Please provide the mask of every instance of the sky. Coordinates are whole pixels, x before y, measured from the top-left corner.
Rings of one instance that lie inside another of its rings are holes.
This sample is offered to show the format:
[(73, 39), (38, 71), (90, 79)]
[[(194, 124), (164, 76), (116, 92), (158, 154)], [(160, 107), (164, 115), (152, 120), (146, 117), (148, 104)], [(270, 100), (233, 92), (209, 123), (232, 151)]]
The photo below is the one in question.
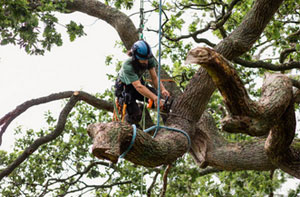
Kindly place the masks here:
[[(70, 91), (81, 90), (92, 94), (104, 92), (104, 89), (112, 87), (112, 82), (107, 80), (106, 73), (115, 74), (114, 68), (105, 65), (105, 58), (109, 55), (113, 55), (119, 59), (125, 59), (127, 55), (122, 53), (120, 48), (114, 48), (115, 42), (119, 37), (116, 31), (106, 23), (81, 13), (76, 13), (69, 15), (59, 15), (62, 24), (66, 21), (72, 19), (79, 22), (85, 26), (86, 36), (77, 39), (71, 43), (65, 33), (63, 36), (64, 45), (60, 47), (54, 47), (50, 52), (46, 52), (44, 56), (31, 56), (17, 46), (9, 45), (0, 47), (0, 65), (1, 69), (0, 86), (1, 97), (0, 98), (0, 117), (2, 117), (7, 113), (22, 103), (31, 99), (37, 98), (64, 91)], [(30, 128), (37, 129), (42, 127), (44, 122), (43, 114), (48, 110), (52, 111), (54, 114), (58, 114), (62, 108), (60, 100), (54, 102), (32, 107), (14, 120), (8, 128), (3, 136), (3, 142), (0, 149), (11, 151), (14, 140), (14, 128), (21, 124), (24, 128)]]

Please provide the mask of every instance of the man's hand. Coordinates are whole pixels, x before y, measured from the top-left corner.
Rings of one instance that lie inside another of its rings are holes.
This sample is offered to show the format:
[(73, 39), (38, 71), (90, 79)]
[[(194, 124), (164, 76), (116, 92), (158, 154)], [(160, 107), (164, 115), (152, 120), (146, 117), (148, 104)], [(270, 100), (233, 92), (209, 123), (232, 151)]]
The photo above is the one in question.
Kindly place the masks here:
[(162, 89), (161, 93), (166, 99), (166, 97), (170, 97), (170, 93), (165, 89)]

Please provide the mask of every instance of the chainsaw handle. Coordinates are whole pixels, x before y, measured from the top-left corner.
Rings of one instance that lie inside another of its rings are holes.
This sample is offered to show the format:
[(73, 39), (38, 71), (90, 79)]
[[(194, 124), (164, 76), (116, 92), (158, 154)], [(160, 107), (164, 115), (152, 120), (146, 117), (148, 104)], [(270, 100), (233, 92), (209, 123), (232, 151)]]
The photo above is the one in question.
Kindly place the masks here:
[(147, 108), (150, 109), (152, 108), (154, 102), (151, 98), (150, 100), (149, 98)]

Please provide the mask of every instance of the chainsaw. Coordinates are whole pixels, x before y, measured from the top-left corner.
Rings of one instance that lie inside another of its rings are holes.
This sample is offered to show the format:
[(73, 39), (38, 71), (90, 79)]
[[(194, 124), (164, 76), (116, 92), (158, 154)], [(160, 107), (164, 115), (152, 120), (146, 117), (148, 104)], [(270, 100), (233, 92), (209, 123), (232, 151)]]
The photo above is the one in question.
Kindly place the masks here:
[[(168, 113), (170, 112), (173, 101), (173, 99), (168, 96), (167, 96), (165, 100), (163, 100), (164, 103), (162, 108), (162, 112), (164, 113)], [(155, 108), (153, 104), (154, 104), (154, 102), (151, 98), (150, 100), (149, 98), (147, 108), (149, 109), (153, 109)]]

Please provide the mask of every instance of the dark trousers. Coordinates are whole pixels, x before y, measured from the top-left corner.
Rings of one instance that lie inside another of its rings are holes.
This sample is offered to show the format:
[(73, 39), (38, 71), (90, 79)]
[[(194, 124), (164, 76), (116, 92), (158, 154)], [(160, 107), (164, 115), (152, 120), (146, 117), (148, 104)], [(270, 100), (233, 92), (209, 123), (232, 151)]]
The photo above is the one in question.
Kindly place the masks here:
[[(144, 100), (144, 96), (139, 93), (134, 87), (132, 84), (126, 85), (119, 80), (117, 80), (115, 86), (115, 95), (118, 99), (119, 104), (122, 105), (125, 103), (127, 104), (125, 120), (129, 123), (138, 125), (142, 117), (142, 114), (143, 106), (139, 107), (138, 103), (136, 101), (138, 100), (143, 102)], [(155, 94), (157, 94), (155, 89), (147, 85), (146, 86), (149, 90)], [(140, 81), (143, 85), (145, 84), (143, 80)], [(148, 100), (146, 97), (146, 102), (148, 102)]]

